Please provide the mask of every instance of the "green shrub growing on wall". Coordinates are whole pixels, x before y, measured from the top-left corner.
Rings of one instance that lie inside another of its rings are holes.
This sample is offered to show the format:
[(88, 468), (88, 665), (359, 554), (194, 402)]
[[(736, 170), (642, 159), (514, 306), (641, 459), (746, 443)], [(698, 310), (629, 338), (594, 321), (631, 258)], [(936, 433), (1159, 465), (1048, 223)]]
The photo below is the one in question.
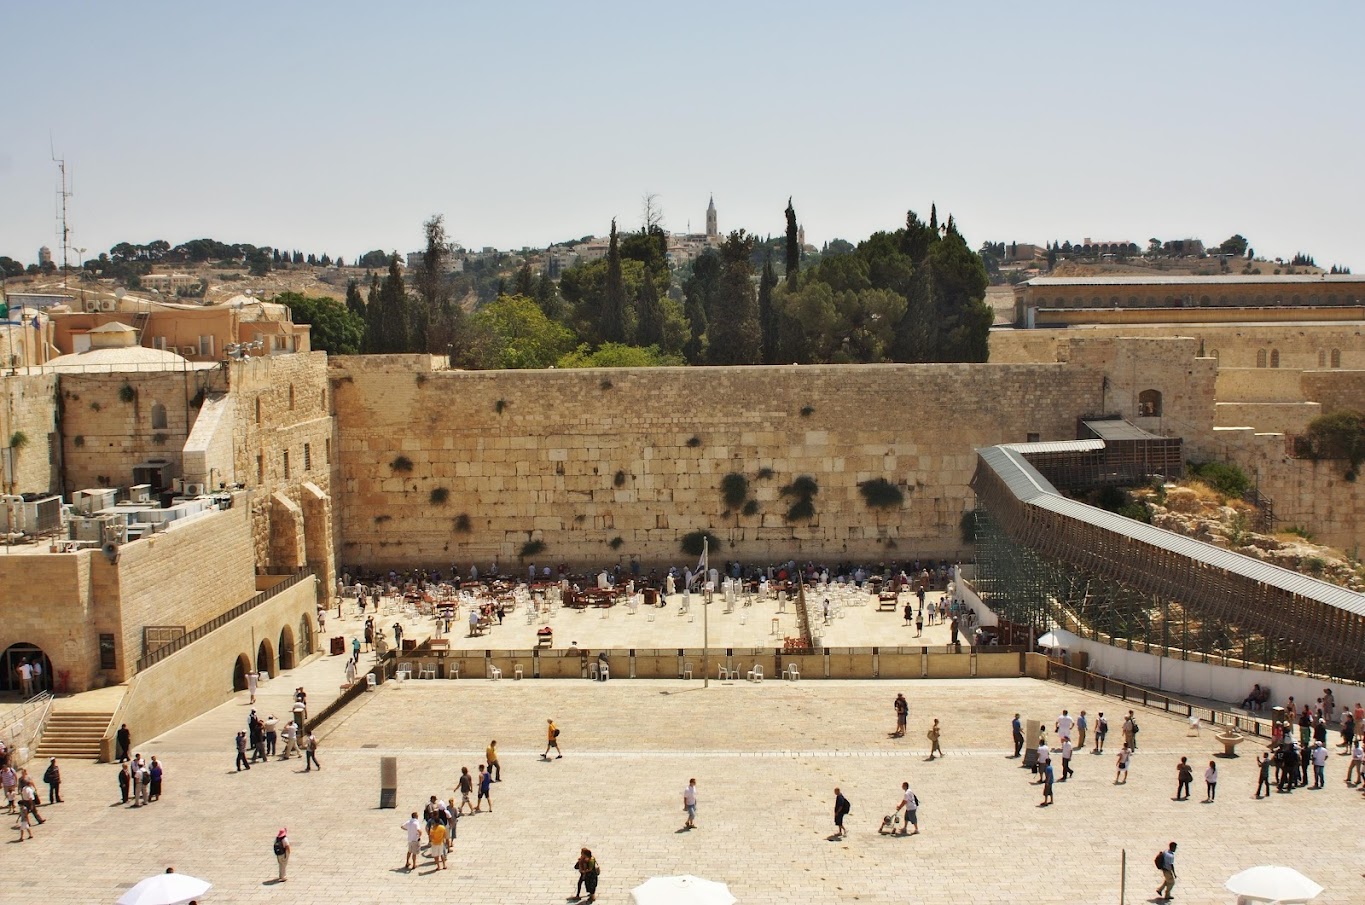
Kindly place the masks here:
[(407, 473), (413, 471), (413, 461), (404, 455), (399, 455), (390, 462), (390, 468), (395, 472)]
[(519, 552), (519, 558), (524, 559), (536, 556), (546, 551), (546, 544), (541, 540), (527, 540), (522, 546)]
[(732, 472), (724, 476), (721, 481), (720, 487), (722, 499), (727, 507), (732, 510), (740, 510), (748, 496), (749, 486), (748, 480), (743, 474)]
[(723, 546), (719, 538), (707, 531), (697, 530), (683, 535), (680, 543), (681, 551), (688, 556), (701, 556), (705, 543), (709, 543), (709, 551), (717, 551)]
[(904, 494), (896, 485), (883, 478), (876, 478), (859, 483), (859, 490), (868, 508), (873, 509), (897, 509), (903, 504)]

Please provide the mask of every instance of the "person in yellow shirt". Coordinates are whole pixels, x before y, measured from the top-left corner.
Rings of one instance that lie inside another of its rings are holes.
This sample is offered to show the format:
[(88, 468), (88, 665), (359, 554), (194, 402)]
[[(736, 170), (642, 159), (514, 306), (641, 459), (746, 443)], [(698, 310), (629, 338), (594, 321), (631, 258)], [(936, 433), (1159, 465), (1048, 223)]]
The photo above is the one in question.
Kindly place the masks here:
[(562, 759), (562, 752), (558, 743), (559, 730), (556, 726), (553, 719), (547, 719), (547, 747), (542, 757), (545, 761), (549, 759), (549, 750), (552, 748), (556, 751), (556, 759)]
[(486, 750), (486, 762), (488, 771), (492, 776), (494, 782), (501, 782), (500, 769), (496, 747), (496, 740), (492, 740)]
[(446, 845), (447, 833), (445, 824), (438, 821), (432, 827), (430, 831), (430, 847), (429, 852), (433, 858), (438, 870), (447, 869), (447, 849)]

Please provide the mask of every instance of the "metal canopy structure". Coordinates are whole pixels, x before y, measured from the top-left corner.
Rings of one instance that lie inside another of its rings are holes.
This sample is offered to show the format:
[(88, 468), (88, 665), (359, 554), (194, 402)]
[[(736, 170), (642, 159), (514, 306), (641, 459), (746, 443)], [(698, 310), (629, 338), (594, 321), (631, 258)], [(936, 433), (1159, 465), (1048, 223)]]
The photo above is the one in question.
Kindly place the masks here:
[[(1171, 656), (1306, 671), (1354, 681), (1365, 677), (1365, 595), (1063, 497), (1030, 461), (1030, 443), (978, 450), (978, 465), (972, 484), (977, 496), (978, 591), (1009, 620), (1043, 627), (1053, 624), (1107, 643)], [(1043, 458), (1062, 456), (1054, 444), (1041, 444)], [(1076, 455), (1094, 455), (1078, 448)]]

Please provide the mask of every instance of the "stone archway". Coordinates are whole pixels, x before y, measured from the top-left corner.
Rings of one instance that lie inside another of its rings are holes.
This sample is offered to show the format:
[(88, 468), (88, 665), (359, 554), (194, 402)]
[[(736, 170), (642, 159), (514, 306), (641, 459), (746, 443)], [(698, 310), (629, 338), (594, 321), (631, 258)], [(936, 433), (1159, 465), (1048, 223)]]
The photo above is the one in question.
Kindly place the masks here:
[(300, 618), (298, 632), (297, 656), (301, 658), (314, 652), (313, 636), (314, 632), (312, 621), (308, 614), (304, 613)]
[(247, 675), (251, 670), (251, 663), (247, 654), (243, 653), (238, 656), (234, 665), (233, 678), (233, 691), (243, 691), (248, 689)]
[(275, 666), (274, 652), (269, 639), (262, 639), (258, 647), (256, 658), (256, 671), (264, 678), (270, 678), (278, 672)]
[(296, 666), (296, 655), (293, 629), (288, 624), (281, 628), (277, 643), (278, 655), (278, 662), (280, 671), (292, 669)]
[(40, 666), (39, 674), (31, 680), (27, 697), (53, 688), (55, 679), (50, 659), (38, 646), (25, 642), (19, 642), (8, 647), (0, 656), (0, 690), (22, 694), (24, 690), (21, 678), (21, 666), (25, 663)]

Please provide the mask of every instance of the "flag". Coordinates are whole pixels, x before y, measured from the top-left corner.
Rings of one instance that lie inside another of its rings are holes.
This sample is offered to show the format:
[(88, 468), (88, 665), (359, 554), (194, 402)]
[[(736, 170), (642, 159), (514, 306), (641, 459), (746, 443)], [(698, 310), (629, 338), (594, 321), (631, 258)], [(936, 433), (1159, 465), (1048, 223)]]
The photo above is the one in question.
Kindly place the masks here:
[(709, 538), (703, 536), (703, 551), (700, 557), (696, 571), (701, 577), (701, 581), (704, 586), (707, 579), (708, 567)]

